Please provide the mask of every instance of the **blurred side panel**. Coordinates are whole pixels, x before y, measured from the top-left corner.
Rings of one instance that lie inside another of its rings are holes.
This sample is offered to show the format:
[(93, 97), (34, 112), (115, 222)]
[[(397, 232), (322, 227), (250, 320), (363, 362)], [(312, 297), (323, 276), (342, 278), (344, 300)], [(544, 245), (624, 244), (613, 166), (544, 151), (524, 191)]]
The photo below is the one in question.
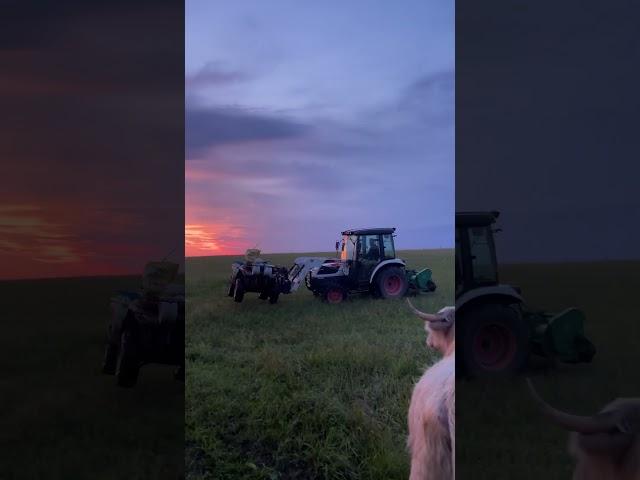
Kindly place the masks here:
[[(640, 40), (637, 34), (640, 7), (631, 2), (478, 2), (463, 0), (456, 2), (456, 211), (479, 213), (475, 223), (460, 213), (457, 217), (458, 356), (457, 467), (458, 478), (569, 478), (578, 461), (567, 450), (568, 432), (544, 418), (526, 387), (523, 376), (529, 376), (542, 397), (559, 408), (578, 414), (594, 414), (616, 397), (640, 397), (640, 383), (635, 369), (640, 341), (634, 294), (639, 286), (640, 198), (637, 193), (639, 138), (637, 128)], [(496, 219), (489, 212), (500, 211)]]

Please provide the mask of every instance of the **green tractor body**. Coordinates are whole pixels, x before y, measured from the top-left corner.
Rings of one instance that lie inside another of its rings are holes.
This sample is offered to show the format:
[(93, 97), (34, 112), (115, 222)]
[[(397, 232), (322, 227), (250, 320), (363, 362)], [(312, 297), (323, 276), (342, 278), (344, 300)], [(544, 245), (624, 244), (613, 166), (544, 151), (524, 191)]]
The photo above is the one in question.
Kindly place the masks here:
[(584, 314), (576, 308), (569, 308), (557, 314), (534, 310), (526, 306), (519, 288), (499, 283), (496, 252), (493, 235), (495, 231), (493, 227), (499, 212), (456, 212), (456, 290), (457, 334), (461, 346), (460, 371), (473, 376), (512, 373), (524, 367), (530, 355), (535, 354), (567, 363), (590, 362), (595, 354), (595, 347), (584, 335)]

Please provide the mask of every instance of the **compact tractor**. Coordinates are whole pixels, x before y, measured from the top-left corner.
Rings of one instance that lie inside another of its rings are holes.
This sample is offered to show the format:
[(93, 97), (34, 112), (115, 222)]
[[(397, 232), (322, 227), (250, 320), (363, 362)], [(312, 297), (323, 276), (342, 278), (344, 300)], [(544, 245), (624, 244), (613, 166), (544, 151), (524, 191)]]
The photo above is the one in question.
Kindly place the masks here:
[(473, 376), (483, 376), (513, 373), (523, 368), (531, 353), (567, 363), (590, 362), (595, 354), (595, 347), (584, 335), (584, 315), (579, 309), (570, 308), (558, 314), (553, 314), (532, 310), (525, 305), (521, 290), (517, 287), (499, 283), (497, 261), (494, 240), (494, 225), (500, 212), (457, 212), (455, 237), (456, 257), (455, 288), (458, 343), (462, 356), (458, 355), (458, 372)]
[(369, 293), (382, 298), (400, 298), (409, 292), (434, 291), (436, 286), (431, 277), (431, 270), (427, 268), (418, 271), (407, 269), (405, 261), (396, 257), (394, 242), (395, 228), (370, 228), (372, 229), (349, 230), (342, 232), (342, 240), (335, 243), (337, 258), (317, 257), (298, 257), (291, 268), (279, 267), (257, 257), (257, 252), (250, 250), (245, 261), (233, 262), (228, 294), (238, 302), (242, 301), (246, 292), (257, 292), (261, 299), (269, 299), (270, 303), (276, 303), (280, 294), (287, 294), (296, 291), (302, 283), (317, 296), (329, 303), (339, 303), (345, 300), (350, 294)]
[(107, 341), (103, 365), (103, 373), (115, 376), (119, 387), (132, 387), (136, 384), (141, 366), (151, 363), (178, 366), (174, 378), (184, 381), (185, 307), (184, 283), (175, 283), (179, 265), (170, 261), (148, 262), (145, 267), (141, 288), (137, 291), (119, 291), (111, 299), (111, 318), (108, 324)]

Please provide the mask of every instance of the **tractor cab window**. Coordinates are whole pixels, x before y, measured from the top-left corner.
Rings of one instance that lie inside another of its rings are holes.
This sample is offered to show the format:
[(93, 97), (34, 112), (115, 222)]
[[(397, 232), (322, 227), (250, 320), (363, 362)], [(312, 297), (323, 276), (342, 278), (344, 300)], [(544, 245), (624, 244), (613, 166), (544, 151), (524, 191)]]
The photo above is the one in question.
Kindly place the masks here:
[(392, 234), (382, 234), (383, 245), (384, 259), (395, 259), (395, 252), (393, 239)]
[(342, 261), (351, 260), (354, 258), (354, 252), (356, 248), (357, 237), (353, 235), (348, 236), (344, 235), (342, 241), (342, 247), (340, 257)]
[(469, 243), (474, 281), (477, 283), (497, 283), (497, 274), (491, 235), (489, 227), (476, 227), (468, 229), (469, 237)]
[(379, 241), (379, 235), (364, 235), (359, 237), (358, 255), (360, 259), (367, 260), (379, 260), (381, 251)]

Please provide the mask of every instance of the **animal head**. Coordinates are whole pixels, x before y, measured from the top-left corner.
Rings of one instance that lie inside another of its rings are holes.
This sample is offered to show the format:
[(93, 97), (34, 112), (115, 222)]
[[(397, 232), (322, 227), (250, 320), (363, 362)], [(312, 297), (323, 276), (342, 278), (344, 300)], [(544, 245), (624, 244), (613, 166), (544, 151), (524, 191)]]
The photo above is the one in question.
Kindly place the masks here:
[(444, 355), (448, 355), (455, 352), (455, 307), (444, 307), (435, 314), (431, 314), (423, 312), (415, 308), (408, 297), (407, 302), (411, 310), (420, 318), (425, 321), (425, 329), (427, 333), (427, 346), (439, 351)]
[(640, 478), (640, 464), (636, 458), (640, 452), (640, 398), (618, 399), (610, 403), (595, 416), (580, 416), (561, 411), (553, 407), (542, 399), (529, 379), (527, 379), (529, 390), (544, 415), (553, 423), (573, 433), (571, 441), (572, 454), (579, 460), (575, 471), (581, 473), (574, 478), (598, 478), (605, 472), (609, 476), (615, 472), (616, 478)]

